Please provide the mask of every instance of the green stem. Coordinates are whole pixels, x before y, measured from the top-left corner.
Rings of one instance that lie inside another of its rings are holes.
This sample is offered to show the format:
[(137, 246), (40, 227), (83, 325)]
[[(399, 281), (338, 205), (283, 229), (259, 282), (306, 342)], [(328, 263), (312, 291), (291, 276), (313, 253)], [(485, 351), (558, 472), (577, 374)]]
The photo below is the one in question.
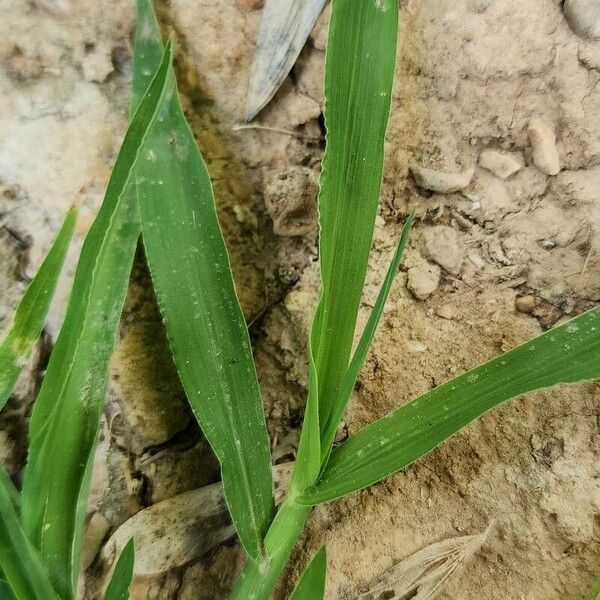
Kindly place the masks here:
[(311, 507), (300, 505), (294, 501), (294, 493), (292, 492), (280, 507), (265, 537), (265, 557), (260, 563), (248, 559), (240, 578), (230, 597), (230, 600), (268, 600), (275, 588), (289, 559), (299, 537), (303, 530), (311, 511)]

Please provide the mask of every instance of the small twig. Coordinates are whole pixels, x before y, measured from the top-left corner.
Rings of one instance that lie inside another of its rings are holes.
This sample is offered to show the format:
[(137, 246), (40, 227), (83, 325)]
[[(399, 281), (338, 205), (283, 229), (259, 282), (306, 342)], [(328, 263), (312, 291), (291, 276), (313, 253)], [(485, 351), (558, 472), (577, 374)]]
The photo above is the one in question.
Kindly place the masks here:
[(280, 128), (257, 124), (239, 124), (232, 127), (232, 131), (247, 130), (259, 130), (272, 132), (310, 140), (319, 141), (323, 139), (322, 136), (315, 136)]

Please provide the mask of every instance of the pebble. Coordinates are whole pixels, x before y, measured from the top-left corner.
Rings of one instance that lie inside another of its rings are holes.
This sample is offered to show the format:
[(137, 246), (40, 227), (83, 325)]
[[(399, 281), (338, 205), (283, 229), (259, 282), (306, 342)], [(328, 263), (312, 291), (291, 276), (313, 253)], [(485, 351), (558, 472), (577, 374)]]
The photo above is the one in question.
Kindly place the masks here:
[(515, 298), (515, 306), (518, 311), (524, 313), (528, 314), (532, 312), (536, 307), (537, 303), (535, 296), (531, 295), (526, 295)]
[(429, 297), (437, 288), (439, 284), (441, 269), (437, 264), (433, 264), (424, 260), (418, 264), (408, 269), (407, 287), (418, 300), (423, 300)]
[(438, 225), (426, 230), (423, 235), (424, 245), (424, 250), (427, 257), (439, 265), (448, 272), (454, 275), (458, 275), (461, 270), (464, 253), (464, 249), (463, 244), (458, 233), (450, 227), (442, 225)]
[(565, 0), (563, 8), (566, 18), (572, 30), (581, 37), (593, 39), (600, 39), (600, 3), (596, 0)]
[(462, 172), (456, 173), (440, 171), (416, 165), (412, 165), (410, 169), (413, 177), (418, 187), (430, 191), (444, 194), (458, 192), (468, 187), (472, 180), (474, 175), (474, 168), (468, 169)]
[(502, 179), (506, 179), (519, 171), (523, 168), (523, 158), (521, 153), (506, 152), (494, 150), (484, 150), (479, 157), (479, 162), (480, 166)]
[(448, 320), (452, 320), (456, 314), (455, 307), (450, 304), (445, 303), (441, 305), (436, 311), (436, 315), (440, 317)]
[(420, 353), (424, 352), (428, 350), (428, 347), (424, 344), (420, 342), (411, 340), (407, 342), (407, 348), (409, 352), (414, 353)]
[(548, 175), (555, 175), (559, 173), (560, 169), (560, 162), (554, 132), (551, 126), (546, 122), (538, 118), (532, 118), (527, 129), (533, 153), (533, 161), (536, 167), (542, 172)]

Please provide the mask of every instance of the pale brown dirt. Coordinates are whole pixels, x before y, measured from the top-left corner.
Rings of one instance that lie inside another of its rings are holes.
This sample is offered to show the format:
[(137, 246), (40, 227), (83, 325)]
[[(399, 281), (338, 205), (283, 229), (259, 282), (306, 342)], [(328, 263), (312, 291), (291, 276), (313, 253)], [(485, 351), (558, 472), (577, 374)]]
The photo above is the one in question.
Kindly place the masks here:
[[(367, 317), (406, 215), (415, 208), (418, 220), (406, 260), (340, 433), (341, 438), (433, 386), (600, 302), (600, 43), (581, 40), (570, 31), (555, 0), (409, 0), (402, 3), (397, 77), (388, 139), (382, 200), (360, 326)], [(484, 547), (462, 571), (449, 579), (439, 598), (457, 600), (579, 600), (600, 576), (600, 390), (596, 383), (547, 391), (507, 403), (401, 474), (341, 502), (318, 508), (293, 563), (290, 582), (313, 551), (326, 542), (329, 556), (327, 599), (353, 599), (387, 568), (418, 549), (448, 537), (479, 532), (494, 523)], [(251, 1), (173, 0), (159, 4), (161, 22), (178, 36), (177, 68), (187, 113), (209, 166), (244, 310), (250, 322), (271, 436), (280, 449), (294, 447), (304, 404), (306, 380), (306, 336), (317, 288), (316, 229), (306, 183), (318, 170), (322, 146), (320, 118), (326, 15), (321, 19), (290, 78), (258, 122), (292, 131), (294, 135), (234, 128), (243, 110), (247, 77), (260, 13)], [(133, 9), (127, 0), (98, 3), (89, 0), (6, 0), (0, 25), (0, 324), (5, 322), (71, 202), (84, 202), (78, 244), (96, 212), (125, 127)], [(145, 506), (217, 480), (218, 469), (185, 404), (168, 354), (141, 253), (137, 260), (116, 353), (90, 505), (114, 528)], [(136, 599), (224, 599), (243, 558), (233, 542), (179, 570), (136, 584)], [(45, 340), (0, 425), (0, 455), (15, 475), (22, 466), (24, 414), (64, 307), (69, 285), (62, 284)], [(504, 180), (477, 166), (472, 184), (461, 192), (440, 195), (418, 189), (408, 169), (416, 165), (456, 173), (475, 167), (486, 148), (521, 153), (525, 168)], [(540, 118), (555, 132), (561, 171), (552, 177), (536, 168), (527, 129), (531, 118)], [(273, 216), (283, 224), (276, 236), (264, 199), (290, 194), (290, 211), (306, 209), (301, 237), (277, 211)], [(85, 598), (96, 597), (95, 564), (91, 566)]]

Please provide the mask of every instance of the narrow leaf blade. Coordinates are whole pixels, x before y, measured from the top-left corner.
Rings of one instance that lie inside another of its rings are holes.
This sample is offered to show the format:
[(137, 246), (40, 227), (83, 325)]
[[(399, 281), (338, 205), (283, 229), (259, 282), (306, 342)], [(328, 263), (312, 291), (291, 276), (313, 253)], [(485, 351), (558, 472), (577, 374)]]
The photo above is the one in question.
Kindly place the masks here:
[(0, 410), (4, 407), (12, 391), (18, 377), (30, 354), (34, 344), (40, 336), (72, 236), (77, 216), (77, 210), (72, 208), (67, 214), (62, 226), (48, 253), (19, 303), (7, 332), (0, 342)]
[(336, 397), (328, 420), (323, 426), (323, 462), (326, 458), (335, 438), (337, 428), (342, 418), (353, 389), (370, 347), (394, 281), (402, 260), (414, 219), (414, 214), (411, 214), (404, 225), (396, 251), (388, 268), (387, 274), (381, 287), (376, 301), (352, 358), (348, 369), (345, 375), (339, 392)]
[(317, 481), (321, 466), (321, 446), (319, 420), (318, 393), (318, 378), (315, 364), (313, 359), (312, 350), (309, 349), (309, 379), (308, 394), (303, 422), (294, 469), (293, 480), (293, 487), (297, 490), (303, 490), (311, 486)]
[(315, 555), (304, 571), (289, 600), (322, 600), (324, 596), (326, 577), (327, 558), (326, 553), (326, 548), (324, 545)]
[(20, 495), (18, 491), (14, 485), (9, 475), (4, 466), (0, 464), (0, 485), (4, 490), (10, 499), (16, 512), (19, 513), (20, 511)]
[(136, 184), (146, 255), (175, 363), (194, 414), (220, 462), (225, 496), (242, 544), (252, 558), (258, 559), (261, 553), (262, 541), (274, 513), (273, 489), (269, 443), (247, 326), (235, 291), (227, 252), (217, 218), (210, 177), (175, 93), (160, 120), (155, 121), (144, 148), (144, 158), (136, 167)]
[(133, 73), (131, 88), (130, 111), (130, 118), (134, 115), (137, 108), (161, 63), (164, 51), (160, 29), (153, 8), (152, 0), (136, 0), (136, 26), (134, 38)]
[(11, 490), (6, 488), (4, 480), (0, 480), (0, 567), (7, 589), (0, 591), (0, 597), (4, 595), (15, 600), (59, 600), (53, 588), (37, 553), (23, 531), (15, 508)]
[(132, 582), (135, 557), (134, 542), (132, 537), (121, 552), (118, 559), (109, 584), (104, 597), (105, 600), (128, 600), (130, 587)]
[(357, 314), (365, 278), (382, 178), (384, 141), (389, 113), (395, 64), (398, 9), (397, 0), (334, 0), (332, 10), (326, 59), (325, 96), (326, 148), (320, 182), (319, 208), (321, 232), (320, 239), (320, 261), (322, 290), (312, 329), (313, 348), (319, 383), (319, 407), (321, 432), (330, 427), (334, 403), (349, 363)]
[(600, 378), (600, 307), (581, 315), (432, 390), (366, 427), (334, 450), (318, 484), (297, 500), (301, 503), (312, 504), (330, 501), (368, 486), (401, 469), (423, 456), (472, 421), (506, 400), (531, 391), (559, 384), (565, 384)]
[(24, 527), (30, 539), (40, 552), (57, 590), (65, 599), (73, 596), (79, 568), (79, 551), (92, 458), (106, 387), (109, 361), (114, 345), (139, 231), (139, 223), (135, 203), (128, 203), (126, 189), (149, 127), (156, 117), (164, 95), (173, 92), (170, 70), (173, 50), (168, 45), (161, 64), (128, 129), (112, 173), (103, 203), (83, 245), (64, 322), (30, 420), (30, 452), (25, 474), (22, 498)]

